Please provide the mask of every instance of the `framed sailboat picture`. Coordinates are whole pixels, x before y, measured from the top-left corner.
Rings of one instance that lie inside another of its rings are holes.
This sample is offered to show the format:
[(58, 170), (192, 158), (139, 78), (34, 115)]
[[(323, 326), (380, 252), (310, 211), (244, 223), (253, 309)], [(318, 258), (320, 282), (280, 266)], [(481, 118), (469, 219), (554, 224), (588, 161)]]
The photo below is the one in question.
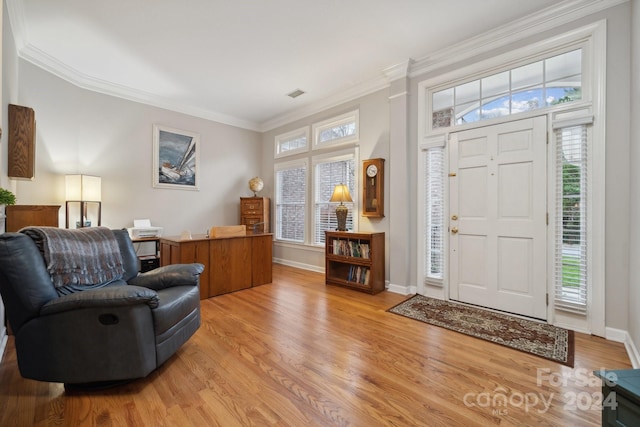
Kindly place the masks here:
[(153, 129), (153, 187), (158, 188), (164, 188), (194, 190), (198, 190), (199, 147), (199, 134), (154, 124)]

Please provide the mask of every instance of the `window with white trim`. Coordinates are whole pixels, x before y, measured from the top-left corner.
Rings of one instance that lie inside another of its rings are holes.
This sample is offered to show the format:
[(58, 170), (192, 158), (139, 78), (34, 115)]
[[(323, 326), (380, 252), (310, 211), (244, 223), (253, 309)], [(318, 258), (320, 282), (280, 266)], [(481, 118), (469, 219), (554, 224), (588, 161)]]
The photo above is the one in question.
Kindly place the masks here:
[(586, 124), (582, 124), (555, 128), (556, 148), (556, 201), (555, 270), (555, 281), (554, 304), (557, 309), (582, 314), (587, 314), (587, 253), (589, 248), (587, 231), (588, 191), (587, 185), (588, 155), (588, 128)]
[(445, 236), (444, 231), (445, 223), (444, 219), (445, 205), (445, 181), (444, 146), (428, 148), (423, 154), (424, 168), (424, 196), (425, 208), (423, 241), (425, 246), (424, 251), (424, 284), (441, 285), (444, 277), (444, 242)]
[(312, 125), (312, 131), (314, 139), (314, 149), (350, 143), (355, 142), (359, 140), (359, 111), (355, 110)]
[(582, 49), (576, 49), (488, 76), (434, 92), (431, 96), (431, 125), (433, 129), (458, 126), (464, 124), (522, 113), (562, 103), (577, 101), (582, 99)]
[[(339, 203), (329, 201), (333, 193), (335, 186), (339, 184), (345, 184), (348, 188), (353, 200), (357, 200), (356, 191), (356, 166), (354, 152), (348, 154), (332, 157), (325, 157), (314, 161), (314, 239), (313, 244), (320, 245), (324, 245), (325, 241), (325, 231), (337, 229), (337, 219), (335, 211)], [(343, 203), (348, 209), (348, 213), (346, 226), (348, 230), (353, 230), (353, 223), (355, 202)]]
[[(323, 246), (325, 242), (325, 231), (337, 229), (336, 207), (340, 203), (330, 202), (335, 186), (339, 184), (346, 184), (350, 191), (353, 202), (344, 204), (348, 207), (347, 229), (352, 230), (357, 227), (358, 159), (359, 121), (359, 110), (348, 112), (280, 135), (275, 137), (274, 171), (275, 195), (275, 240), (284, 242)], [(309, 151), (309, 129), (312, 129), (314, 151)], [(283, 161), (284, 156), (289, 156), (295, 160)]]
[(309, 127), (305, 125), (305, 127), (282, 134), (275, 137), (275, 156), (276, 158), (298, 154), (302, 152), (308, 151), (309, 145)]
[(276, 239), (291, 242), (304, 243), (305, 237), (306, 199), (307, 189), (306, 185), (307, 179), (307, 160), (276, 165), (275, 179)]

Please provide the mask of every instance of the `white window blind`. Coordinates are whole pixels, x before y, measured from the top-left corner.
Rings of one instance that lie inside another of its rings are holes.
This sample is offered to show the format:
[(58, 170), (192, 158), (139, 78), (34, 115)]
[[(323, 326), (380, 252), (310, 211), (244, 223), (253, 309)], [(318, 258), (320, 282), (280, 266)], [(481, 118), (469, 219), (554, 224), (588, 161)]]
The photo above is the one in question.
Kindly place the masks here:
[(587, 314), (587, 253), (588, 249), (587, 232), (587, 125), (559, 127), (555, 132), (557, 149), (556, 154), (556, 202), (557, 210), (556, 214), (555, 259), (555, 309), (581, 314)]
[(280, 169), (276, 171), (276, 199), (275, 203), (276, 213), (276, 239), (280, 240), (303, 243), (305, 239), (305, 213), (307, 170), (306, 164), (298, 165)]
[(425, 245), (424, 276), (425, 284), (436, 285), (442, 285), (444, 265), (444, 176), (444, 147), (434, 147), (428, 149), (424, 155), (425, 181), (424, 185), (425, 197), (425, 234), (424, 239)]
[[(315, 179), (314, 186), (315, 190), (314, 229), (314, 244), (323, 245), (325, 242), (325, 230), (337, 230), (337, 219), (335, 213), (336, 206), (340, 203), (330, 203), (329, 201), (333, 193), (335, 186), (339, 184), (346, 184), (354, 201), (356, 200), (355, 185), (355, 162), (352, 155), (347, 158), (335, 159), (327, 159), (320, 162), (315, 165)], [(353, 215), (354, 203), (344, 203), (348, 209), (348, 213), (346, 226), (348, 230), (353, 230)]]

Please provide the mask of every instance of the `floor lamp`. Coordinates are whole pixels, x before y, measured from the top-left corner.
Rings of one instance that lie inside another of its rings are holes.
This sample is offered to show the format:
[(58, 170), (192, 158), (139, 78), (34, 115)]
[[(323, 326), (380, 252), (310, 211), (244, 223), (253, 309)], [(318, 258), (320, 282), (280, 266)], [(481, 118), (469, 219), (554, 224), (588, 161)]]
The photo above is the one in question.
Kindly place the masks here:
[(66, 228), (69, 228), (70, 204), (75, 203), (80, 203), (80, 219), (76, 224), (77, 228), (88, 226), (87, 217), (87, 203), (97, 203), (97, 225), (101, 226), (101, 178), (97, 176), (83, 175), (67, 175), (65, 178), (66, 200)]

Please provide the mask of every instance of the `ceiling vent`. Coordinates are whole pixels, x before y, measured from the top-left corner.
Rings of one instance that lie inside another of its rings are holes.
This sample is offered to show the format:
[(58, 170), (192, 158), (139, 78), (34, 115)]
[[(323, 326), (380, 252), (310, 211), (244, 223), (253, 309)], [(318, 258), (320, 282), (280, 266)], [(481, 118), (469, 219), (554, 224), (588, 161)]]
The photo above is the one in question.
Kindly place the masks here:
[(297, 89), (292, 92), (286, 95), (292, 98), (295, 98), (305, 93), (304, 91), (300, 89)]

